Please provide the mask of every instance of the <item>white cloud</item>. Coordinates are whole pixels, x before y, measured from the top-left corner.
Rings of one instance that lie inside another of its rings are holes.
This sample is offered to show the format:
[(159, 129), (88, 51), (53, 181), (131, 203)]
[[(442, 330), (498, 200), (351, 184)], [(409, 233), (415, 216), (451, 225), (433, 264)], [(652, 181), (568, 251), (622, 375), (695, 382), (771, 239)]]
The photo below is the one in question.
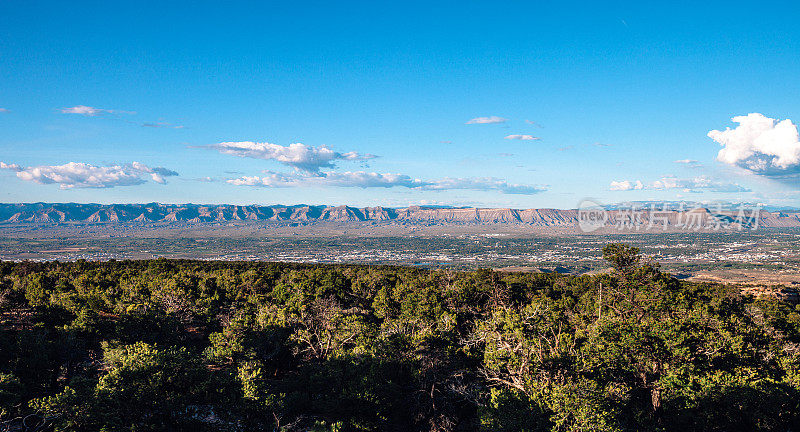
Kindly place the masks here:
[(800, 172), (800, 143), (797, 127), (788, 119), (782, 121), (770, 118), (758, 113), (752, 113), (745, 116), (732, 117), (732, 121), (740, 125), (733, 129), (727, 128), (723, 131), (712, 130), (707, 135), (723, 147), (718, 154), (717, 159), (721, 162), (743, 168), (755, 174), (779, 177)]
[(688, 192), (696, 192), (702, 190), (714, 192), (748, 192), (751, 190), (734, 183), (725, 182), (713, 179), (706, 176), (699, 176), (688, 179), (680, 179), (676, 177), (668, 176), (654, 182), (651, 187), (653, 189), (681, 189)]
[(311, 173), (318, 173), (321, 168), (333, 168), (336, 160), (364, 161), (378, 157), (370, 154), (360, 154), (356, 152), (338, 153), (326, 147), (314, 147), (299, 143), (295, 143), (285, 146), (275, 144), (251, 142), (225, 142), (210, 146), (223, 154), (267, 160), (274, 160), (299, 170)]
[(10, 112), (10, 110), (6, 108), (0, 108), (0, 113), (6, 113)]
[(402, 187), (420, 190), (447, 190), (458, 189), (492, 191), (498, 191), (509, 194), (532, 194), (542, 192), (546, 188), (519, 184), (512, 184), (500, 179), (490, 177), (482, 178), (445, 178), (433, 181), (420, 180), (403, 174), (383, 173), (360, 171), (337, 172), (333, 171), (322, 171), (323, 168), (335, 168), (335, 162), (342, 160), (353, 161), (365, 161), (378, 156), (354, 152), (340, 153), (325, 147), (313, 147), (298, 143), (285, 146), (268, 143), (248, 142), (225, 142), (208, 146), (224, 154), (267, 160), (273, 160), (296, 169), (292, 172), (265, 171), (263, 176), (245, 176), (227, 180), (228, 183), (239, 186), (276, 187), (342, 187), (381, 188)]
[(150, 167), (137, 161), (129, 164), (100, 167), (84, 163), (72, 162), (63, 165), (49, 166), (24, 167), (14, 164), (7, 164), (0, 161), (0, 169), (8, 169), (16, 172), (16, 176), (22, 180), (45, 184), (59, 184), (62, 189), (79, 188), (109, 188), (117, 186), (129, 186), (145, 183), (147, 177), (157, 183), (166, 184), (165, 177), (179, 175), (176, 172), (163, 167)]
[(490, 124), (505, 123), (508, 119), (497, 116), (490, 116), (486, 117), (477, 117), (469, 120), (464, 124)]
[(532, 136), (533, 135), (512, 134), (505, 137), (505, 139), (514, 140), (539, 140), (540, 138)]
[(97, 108), (81, 105), (76, 106), (64, 108), (60, 109), (61, 112), (67, 114), (76, 114), (88, 116), (94, 116), (107, 113), (112, 113), (115, 111), (104, 109)]
[(615, 191), (642, 190), (644, 186), (641, 181), (638, 180), (633, 183), (627, 180), (623, 181), (612, 181), (610, 185), (610, 190)]
[(285, 173), (266, 171), (264, 176), (245, 176), (240, 178), (228, 180), (228, 183), (239, 186), (282, 187), (350, 187), (371, 188), (380, 187), (384, 188), (401, 187), (423, 190), (449, 190), (458, 189), (488, 191), (493, 190), (508, 194), (533, 194), (545, 191), (545, 188), (526, 185), (511, 184), (503, 180), (489, 177), (485, 178), (448, 178), (432, 181), (425, 181), (401, 174), (381, 173), (359, 171), (355, 172), (326, 172), (315, 174), (301, 172)]
[(340, 173), (332, 172), (313, 174), (300, 172), (290, 173), (284, 173), (269, 171), (265, 171), (264, 176), (245, 176), (237, 179), (227, 180), (230, 184), (239, 185), (273, 187), (297, 187), (320, 186), (355, 187), (387, 187), (402, 186), (412, 188), (426, 185), (421, 181), (402, 174), (387, 174), (363, 172), (346, 172)]
[(674, 176), (665, 176), (660, 179), (646, 185), (639, 180), (632, 182), (627, 180), (621, 181), (612, 181), (610, 185), (610, 190), (617, 191), (646, 190), (662, 190), (679, 189), (688, 192), (699, 192), (703, 191), (724, 193), (739, 192), (750, 192), (750, 190), (737, 184), (713, 179), (707, 176), (699, 176), (691, 178), (682, 179)]
[(0, 161), (0, 169), (6, 169), (14, 171), (21, 171), (22, 167), (16, 164), (7, 164), (4, 162)]

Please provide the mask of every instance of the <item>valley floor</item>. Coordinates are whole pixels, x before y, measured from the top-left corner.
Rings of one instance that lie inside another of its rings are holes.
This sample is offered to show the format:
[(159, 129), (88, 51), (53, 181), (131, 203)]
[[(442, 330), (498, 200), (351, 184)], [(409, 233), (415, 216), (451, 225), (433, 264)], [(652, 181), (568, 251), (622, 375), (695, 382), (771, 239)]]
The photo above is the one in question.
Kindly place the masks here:
[(645, 255), (660, 262), (666, 270), (683, 279), (754, 284), (800, 284), (800, 228), (762, 228), (758, 230), (705, 232), (576, 233), (572, 230), (542, 229), (516, 224), (472, 225), (421, 225), (331, 223), (304, 225), (259, 223), (115, 224), (66, 224), (54, 225), (12, 224), (0, 225), (0, 259), (46, 261), (149, 259), (161, 257), (209, 260), (387, 264), (466, 269), (489, 268), (533, 272), (552, 271), (574, 274), (602, 272), (607, 266), (598, 254), (602, 246), (611, 242), (622, 241), (639, 247)]

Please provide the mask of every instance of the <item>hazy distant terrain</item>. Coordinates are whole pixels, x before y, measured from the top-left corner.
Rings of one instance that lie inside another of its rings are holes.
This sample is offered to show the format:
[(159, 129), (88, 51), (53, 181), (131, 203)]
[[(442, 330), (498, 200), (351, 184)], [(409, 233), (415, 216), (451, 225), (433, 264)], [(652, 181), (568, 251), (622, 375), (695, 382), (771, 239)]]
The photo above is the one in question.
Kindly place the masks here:
[[(413, 207), (402, 209), (307, 206), (216, 206), (145, 204), (135, 205), (37, 204), (0, 204), (0, 260), (87, 260), (175, 258), (323, 263), (395, 264), (434, 267), (474, 268), (483, 267), (528, 271), (554, 271), (578, 274), (601, 271), (605, 268), (598, 250), (607, 243), (621, 241), (635, 245), (679, 277), (749, 283), (800, 283), (800, 223), (796, 212), (760, 212), (756, 229), (733, 226), (716, 230), (711, 226), (680, 227), (678, 223), (686, 214), (673, 211), (665, 218), (667, 226), (629, 225), (609, 223), (602, 229), (586, 234), (579, 229), (578, 210), (533, 210)], [(712, 211), (702, 209), (694, 214), (711, 215)]]
[[(294, 205), (290, 206), (167, 204), (154, 203), (144, 204), (117, 204), (111, 205), (64, 203), (60, 204), (32, 203), (28, 204), (0, 204), (0, 224), (76, 224), (119, 223), (127, 222), (144, 225), (155, 223), (212, 223), (250, 221), (273, 222), (279, 227), (286, 224), (290, 226), (321, 224), (336, 222), (360, 222), (383, 223), (388, 227), (408, 225), (428, 226), (435, 225), (516, 225), (540, 228), (578, 229), (582, 211), (574, 209), (448, 208), (415, 206), (403, 208)], [(636, 209), (618, 209), (605, 211), (605, 228), (640, 231), (653, 228), (682, 229), (688, 225), (688, 229), (713, 229), (739, 223), (755, 224), (760, 227), (800, 227), (800, 211), (760, 211), (755, 221), (751, 215), (742, 215), (733, 210), (719, 210), (697, 207), (680, 211), (673, 209), (656, 210), (644, 207)]]

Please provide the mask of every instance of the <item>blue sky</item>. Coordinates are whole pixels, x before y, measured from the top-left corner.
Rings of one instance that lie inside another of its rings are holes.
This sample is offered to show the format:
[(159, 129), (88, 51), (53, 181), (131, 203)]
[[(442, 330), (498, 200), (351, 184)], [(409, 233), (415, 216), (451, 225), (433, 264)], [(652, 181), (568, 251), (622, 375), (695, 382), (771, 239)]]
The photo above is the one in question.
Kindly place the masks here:
[(742, 2), (396, 2), (0, 2), (0, 201), (333, 204), (402, 206), (420, 204), (571, 208), (587, 196), (607, 203), (634, 200), (729, 200), (800, 206), (800, 151), (796, 123), (800, 118), (800, 28), (795, 24), (800, 7), (796, 2), (771, 2), (769, 8)]

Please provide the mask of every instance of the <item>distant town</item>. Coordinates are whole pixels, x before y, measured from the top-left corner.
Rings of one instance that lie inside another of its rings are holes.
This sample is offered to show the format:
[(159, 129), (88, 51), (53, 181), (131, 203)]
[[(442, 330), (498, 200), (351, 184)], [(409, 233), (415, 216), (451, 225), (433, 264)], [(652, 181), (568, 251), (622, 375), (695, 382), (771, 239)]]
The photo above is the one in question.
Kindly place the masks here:
[[(761, 211), (754, 227), (745, 226), (716, 230), (711, 226), (681, 227), (676, 222), (682, 213), (672, 211), (665, 226), (653, 229), (616, 226), (610, 222), (603, 229), (585, 233), (579, 226), (578, 210), (536, 210), (437, 208), (418, 207), (399, 209), (310, 206), (232, 206), (170, 205), (0, 204), (0, 260), (50, 261), (151, 259), (160, 257), (204, 260), (390, 264), (464, 269), (493, 268), (498, 270), (582, 274), (601, 271), (606, 267), (599, 252), (609, 242), (623, 241), (641, 248), (644, 255), (658, 262), (669, 271), (681, 278), (749, 283), (800, 284), (800, 230), (797, 213)], [(704, 208), (701, 214), (714, 214)]]

